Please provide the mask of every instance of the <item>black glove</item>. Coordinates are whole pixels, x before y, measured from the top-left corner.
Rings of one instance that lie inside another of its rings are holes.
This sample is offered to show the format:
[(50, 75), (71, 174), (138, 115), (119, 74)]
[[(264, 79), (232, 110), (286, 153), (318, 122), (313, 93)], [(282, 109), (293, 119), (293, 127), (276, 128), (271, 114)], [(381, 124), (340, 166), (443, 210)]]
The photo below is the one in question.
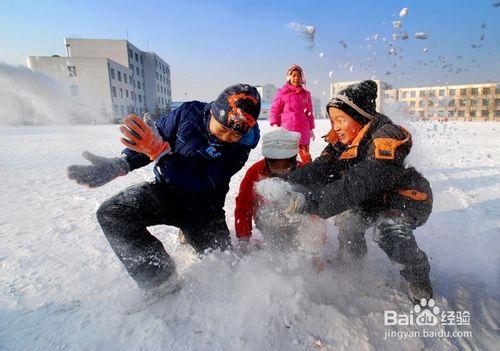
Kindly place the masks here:
[(101, 186), (120, 176), (127, 174), (130, 170), (129, 165), (125, 159), (121, 158), (108, 158), (95, 155), (87, 151), (81, 153), (84, 158), (90, 161), (93, 165), (72, 165), (67, 168), (67, 174), (69, 178), (75, 180), (78, 184), (85, 185), (92, 188)]

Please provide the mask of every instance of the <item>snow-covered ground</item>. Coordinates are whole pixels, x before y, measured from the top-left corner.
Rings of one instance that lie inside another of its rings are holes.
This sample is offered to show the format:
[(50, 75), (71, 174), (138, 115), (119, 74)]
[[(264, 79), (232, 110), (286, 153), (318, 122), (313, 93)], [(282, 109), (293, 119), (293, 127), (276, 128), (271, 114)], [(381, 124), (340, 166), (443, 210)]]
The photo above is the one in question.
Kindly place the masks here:
[[(145, 309), (129, 313), (141, 300), (140, 293), (109, 247), (96, 221), (95, 211), (104, 200), (125, 187), (152, 178), (151, 167), (143, 168), (98, 189), (84, 188), (67, 179), (64, 172), (67, 165), (84, 162), (80, 154), (84, 149), (107, 157), (117, 155), (120, 149), (118, 126), (26, 127), (0, 129), (0, 239), (0, 350), (320, 350), (341, 349), (372, 350), (376, 349), (409, 350), (499, 349), (500, 289), (500, 123), (437, 123), (404, 123), (413, 133), (415, 143), (409, 161), (428, 177), (434, 189), (434, 211), (427, 224), (416, 230), (417, 241), (430, 257), (437, 305), (441, 310), (470, 311), (470, 326), (445, 326), (432, 329), (473, 333), (460, 337), (410, 337), (405, 340), (385, 337), (386, 330), (411, 332), (422, 328), (409, 326), (384, 326), (384, 310), (409, 314), (413, 307), (396, 269), (376, 245), (369, 245), (369, 257), (361, 269), (343, 272), (330, 266), (318, 274), (298, 257), (257, 252), (237, 262), (231, 255), (215, 254), (199, 259), (190, 248), (179, 245), (176, 228), (161, 226), (151, 228), (175, 259), (185, 283), (181, 291)], [(227, 220), (233, 234), (235, 195), (245, 171), (260, 156), (257, 147), (244, 169), (233, 178), (226, 204)], [(337, 232), (332, 223), (328, 233), (328, 245), (335, 248)], [(328, 121), (318, 121), (317, 136), (329, 129)], [(313, 155), (318, 155), (323, 146), (322, 139), (312, 144)], [(270, 127), (264, 120), (261, 124), (264, 131)], [(366, 237), (371, 243), (371, 230)]]

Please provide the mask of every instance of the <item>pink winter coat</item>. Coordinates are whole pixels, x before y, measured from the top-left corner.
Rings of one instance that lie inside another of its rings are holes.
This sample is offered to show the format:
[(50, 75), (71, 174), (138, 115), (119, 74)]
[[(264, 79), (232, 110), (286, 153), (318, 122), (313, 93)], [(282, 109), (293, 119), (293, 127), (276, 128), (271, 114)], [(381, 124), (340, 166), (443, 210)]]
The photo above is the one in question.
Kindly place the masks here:
[(311, 132), (315, 126), (310, 92), (304, 89), (302, 86), (296, 87), (287, 83), (277, 92), (271, 107), (269, 122), (271, 125), (275, 124), (282, 127), (287, 130), (298, 132), (302, 135), (299, 142), (302, 145), (309, 145), (311, 137)]

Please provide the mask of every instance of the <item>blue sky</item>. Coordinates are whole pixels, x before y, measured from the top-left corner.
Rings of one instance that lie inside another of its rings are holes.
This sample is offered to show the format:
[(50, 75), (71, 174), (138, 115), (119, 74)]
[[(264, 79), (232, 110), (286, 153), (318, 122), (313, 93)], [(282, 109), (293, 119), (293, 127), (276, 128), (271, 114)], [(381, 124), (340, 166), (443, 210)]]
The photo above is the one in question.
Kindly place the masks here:
[[(225, 86), (238, 82), (257, 84), (271, 83), (282, 86), (287, 67), (295, 62), (304, 68), (310, 91), (317, 97), (328, 98), (328, 86), (331, 81), (353, 80), (375, 78), (384, 80), (398, 87), (500, 81), (500, 7), (493, 7), (496, 0), (454, 1), (259, 1), (83, 1), (12, 1), (0, 0), (0, 60), (13, 64), (25, 64), (27, 55), (65, 55), (64, 37), (125, 39), (128, 35), (130, 41), (143, 50), (155, 51), (171, 65), (173, 100), (212, 100)], [(399, 12), (404, 6), (409, 8), (409, 14), (402, 19), (402, 26), (411, 37), (405, 41), (397, 40), (393, 43), (402, 59), (390, 55), (381, 38), (389, 42), (394, 31), (392, 22), (399, 19)], [(314, 47), (286, 25), (291, 22), (317, 26)], [(413, 32), (426, 32), (430, 37), (426, 40), (413, 39)], [(379, 34), (379, 40), (365, 40), (375, 34)], [(338, 42), (342, 40), (348, 44), (345, 50)], [(483, 46), (474, 49), (471, 44)], [(480, 41), (481, 34), (486, 36)]]

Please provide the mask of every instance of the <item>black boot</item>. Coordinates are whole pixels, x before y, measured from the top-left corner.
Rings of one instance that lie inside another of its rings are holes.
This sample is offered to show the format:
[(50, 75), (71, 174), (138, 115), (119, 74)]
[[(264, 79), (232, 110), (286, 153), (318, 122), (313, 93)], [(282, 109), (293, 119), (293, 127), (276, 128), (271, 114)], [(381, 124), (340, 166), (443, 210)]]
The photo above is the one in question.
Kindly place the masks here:
[(433, 298), (433, 290), (431, 282), (429, 279), (423, 281), (417, 282), (410, 282), (409, 289), (409, 294), (411, 301), (415, 304), (419, 304), (423, 298), (427, 300)]

